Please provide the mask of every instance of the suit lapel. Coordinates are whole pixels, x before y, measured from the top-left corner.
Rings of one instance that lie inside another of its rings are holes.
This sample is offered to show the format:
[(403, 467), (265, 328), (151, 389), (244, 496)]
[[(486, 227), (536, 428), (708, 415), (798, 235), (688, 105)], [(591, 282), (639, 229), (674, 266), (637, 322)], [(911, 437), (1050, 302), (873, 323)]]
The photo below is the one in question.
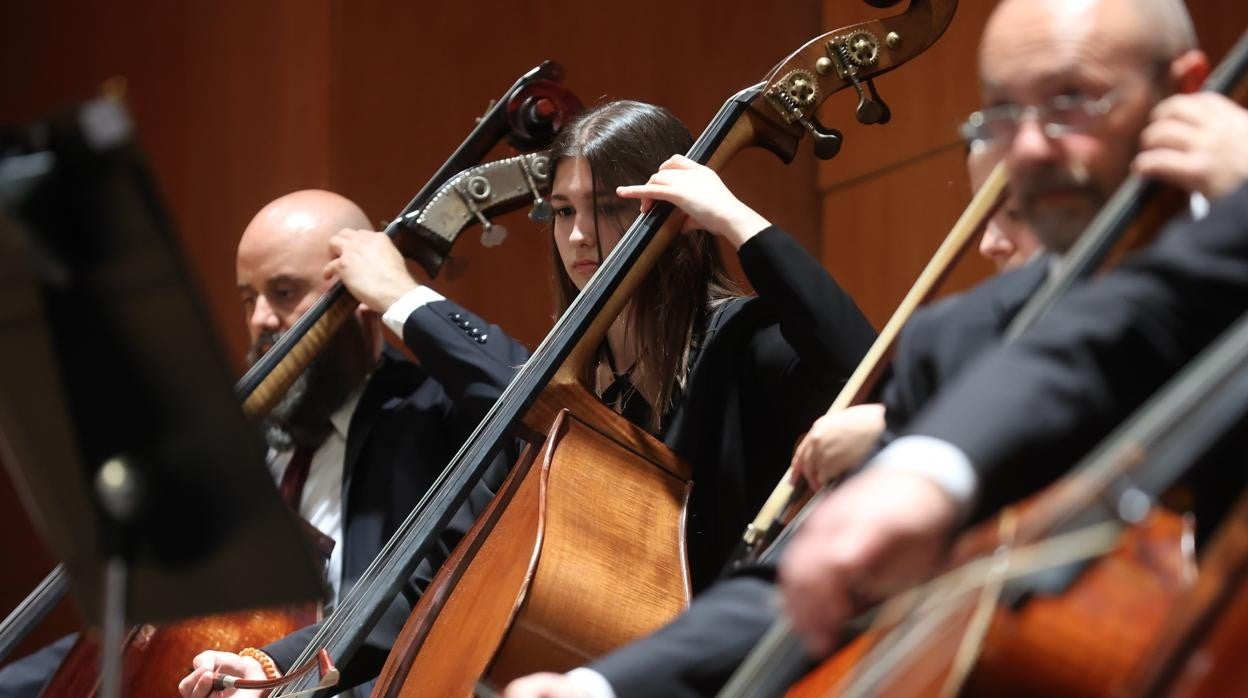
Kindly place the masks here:
[(370, 376), (359, 403), (351, 419), (346, 441), (343, 469), (343, 505), (348, 501), (349, 484), (356, 465), (363, 452), (393, 386), (389, 386), (395, 361), (389, 354), (388, 348), (383, 354), (377, 368)]

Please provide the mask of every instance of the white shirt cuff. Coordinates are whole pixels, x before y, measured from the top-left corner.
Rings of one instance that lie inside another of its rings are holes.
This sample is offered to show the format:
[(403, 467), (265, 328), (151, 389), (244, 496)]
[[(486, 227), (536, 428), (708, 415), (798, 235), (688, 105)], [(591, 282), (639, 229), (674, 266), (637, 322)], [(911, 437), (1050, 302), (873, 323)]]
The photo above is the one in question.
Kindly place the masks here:
[(567, 672), (566, 676), (578, 687), (587, 698), (616, 698), (616, 694), (606, 678), (599, 673), (589, 668), (581, 667)]
[(399, 337), (403, 338), (403, 329), (407, 319), (417, 309), (425, 305), (436, 301), (445, 300), (445, 297), (427, 286), (421, 285), (407, 292), (391, 305), (382, 316), (384, 324)]
[(1208, 215), (1211, 205), (1209, 200), (1203, 195), (1198, 192), (1192, 192), (1189, 198), (1189, 209), (1193, 220), (1200, 220)]
[(954, 445), (934, 437), (918, 435), (900, 437), (880, 452), (869, 464), (870, 468), (912, 473), (927, 478), (947, 493), (964, 515), (969, 512), (976, 494), (978, 477), (968, 457)]

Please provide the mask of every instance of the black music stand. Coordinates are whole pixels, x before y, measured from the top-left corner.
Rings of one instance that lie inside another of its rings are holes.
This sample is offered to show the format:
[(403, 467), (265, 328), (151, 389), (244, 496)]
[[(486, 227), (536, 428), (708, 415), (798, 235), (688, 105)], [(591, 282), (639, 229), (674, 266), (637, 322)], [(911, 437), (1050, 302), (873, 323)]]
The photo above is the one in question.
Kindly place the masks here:
[(156, 191), (132, 141), (132, 125), (119, 101), (104, 98), (30, 128), (0, 131), (0, 449), (27, 506), (69, 572), (72, 592), (90, 622), (105, 627), (105, 692), (118, 676), (120, 631), (127, 623), (168, 621), (198, 615), (313, 600), (322, 594), (317, 561), (294, 516), (281, 502), (263, 460), (264, 450), (255, 428), (246, 422), (232, 391), (228, 367), (178, 253)]

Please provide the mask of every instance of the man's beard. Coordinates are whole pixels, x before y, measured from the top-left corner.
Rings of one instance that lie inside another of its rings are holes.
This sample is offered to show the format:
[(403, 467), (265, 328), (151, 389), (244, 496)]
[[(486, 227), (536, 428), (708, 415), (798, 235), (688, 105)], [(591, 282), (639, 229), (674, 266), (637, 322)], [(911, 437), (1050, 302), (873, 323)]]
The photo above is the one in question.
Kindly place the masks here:
[[(263, 421), (264, 436), (269, 446), (280, 451), (288, 451), (298, 446), (315, 450), (324, 442), (333, 427), (329, 417), (343, 405), (373, 368), (375, 363), (360, 323), (351, 318), (332, 336), (327, 345), (295, 381)], [(259, 337), (247, 354), (248, 363), (253, 364), (280, 338), (281, 333), (266, 332)]]
[(1051, 251), (1063, 254), (1075, 243), (1096, 214), (1107, 201), (1107, 195), (1086, 169), (1078, 168), (1068, 170), (1055, 167), (1049, 167), (1030, 174), (1027, 178), (1016, 183), (1018, 200), (1025, 219), (1043, 245)]

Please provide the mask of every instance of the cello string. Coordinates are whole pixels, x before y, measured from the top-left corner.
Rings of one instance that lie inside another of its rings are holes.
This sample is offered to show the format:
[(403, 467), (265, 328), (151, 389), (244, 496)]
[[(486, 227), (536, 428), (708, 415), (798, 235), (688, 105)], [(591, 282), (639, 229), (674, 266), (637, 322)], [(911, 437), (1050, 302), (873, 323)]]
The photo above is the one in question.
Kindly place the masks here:
[[(837, 693), (846, 696), (870, 695), (903, 659), (925, 645), (933, 633), (953, 624), (944, 622), (960, 609), (958, 601), (979, 590), (988, 580), (999, 561), (995, 555), (976, 559), (897, 597), (903, 606), (912, 605), (914, 611), (908, 614), (909, 629), (905, 621), (888, 633), (857, 665), (858, 676), (847, 676), (838, 687)], [(1097, 557), (1113, 549), (1117, 544), (1123, 526), (1117, 521), (1109, 520), (1016, 548), (1012, 551), (1010, 568), (998, 577), (1002, 583)]]
[(1016, 542), (1018, 515), (1012, 506), (1004, 511), (999, 522), (999, 538), (1005, 541), (992, 556), (996, 563), (990, 571), (981, 591), (979, 600), (953, 659), (952, 667), (941, 690), (941, 698), (955, 698), (981, 653), (996, 607), (1001, 601), (1007, 574), (1012, 563), (1012, 549)]
[[(848, 625), (862, 625), (865, 621), (879, 627), (896, 622), (897, 627), (890, 631), (858, 662), (858, 672), (870, 687), (879, 682), (897, 661), (897, 657), (911, 651), (932, 633), (947, 625), (943, 621), (958, 608), (956, 602), (981, 588), (988, 576), (999, 564), (998, 558), (993, 555), (971, 560), (927, 582), (887, 599), (856, 617)], [(1115, 548), (1121, 529), (1120, 522), (1109, 520), (1012, 549), (1010, 569), (997, 577), (1006, 582), (1095, 557)], [(719, 694), (720, 698), (754, 695), (753, 686), (782, 665), (801, 648), (789, 620), (781, 615)], [(843, 685), (854, 677), (848, 676), (839, 688), (842, 692), (851, 688), (869, 694), (868, 687)], [(918, 630), (899, 632), (907, 622), (919, 626)]]

